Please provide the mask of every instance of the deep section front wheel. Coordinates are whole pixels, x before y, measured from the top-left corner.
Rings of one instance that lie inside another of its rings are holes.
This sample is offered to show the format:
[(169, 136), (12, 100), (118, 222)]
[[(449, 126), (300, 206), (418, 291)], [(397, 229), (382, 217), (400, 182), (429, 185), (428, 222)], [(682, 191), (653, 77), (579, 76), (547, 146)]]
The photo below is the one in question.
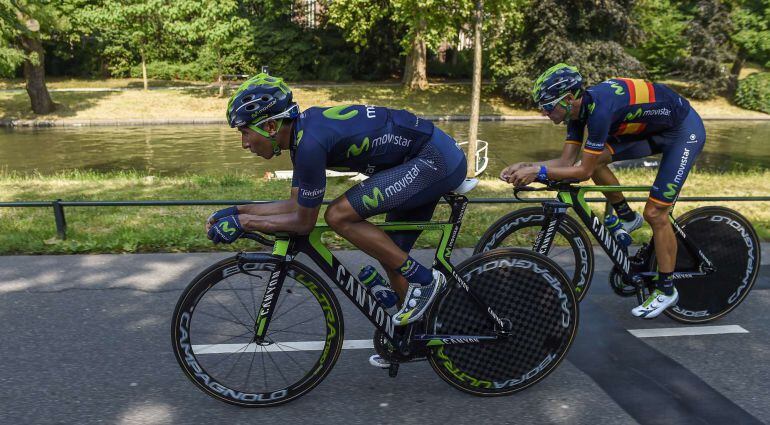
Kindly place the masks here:
[[(307, 267), (295, 262), (282, 263), (278, 261), (239, 263), (237, 256), (220, 261), (198, 275), (183, 292), (176, 306), (172, 322), (172, 344), (177, 361), (190, 380), (205, 393), (221, 401), (247, 407), (265, 407), (287, 402), (304, 394), (321, 382), (331, 369), (341, 351), (343, 339), (343, 321), (338, 301), (326, 283)], [(271, 272), (284, 263), (287, 270), (264, 340), (255, 339), (257, 318)]]
[[(564, 271), (571, 282), (579, 301), (583, 299), (590, 285), (593, 273), (594, 259), (590, 238), (582, 226), (572, 216), (565, 216), (558, 230), (555, 235), (553, 243), (547, 256), (558, 264)], [(476, 245), (474, 250), (475, 254), (502, 247), (515, 247), (531, 249), (545, 221), (545, 215), (542, 207), (529, 207), (514, 211), (502, 217), (489, 227)]]
[[(503, 248), (472, 256), (457, 267), (456, 271), (484, 302), (495, 311), (503, 321), (510, 324), (510, 332), (496, 341), (481, 343), (446, 344), (432, 348), (428, 359), (435, 371), (446, 381), (462, 391), (481, 396), (507, 395), (523, 389), (539, 381), (552, 372), (565, 356), (577, 332), (578, 318), (578, 304), (567, 278), (559, 266), (545, 256), (523, 249)], [(444, 335), (495, 335), (495, 326), (484, 307), (475, 302), (457, 282), (452, 280), (447, 291), (434, 303), (426, 318), (427, 332)]]
[[(665, 314), (677, 321), (685, 323), (704, 323), (720, 318), (736, 308), (745, 298), (753, 286), (759, 269), (761, 256), (759, 240), (750, 222), (737, 212), (727, 208), (710, 206), (695, 209), (682, 215), (677, 221), (684, 231), (687, 237), (713, 264), (716, 271), (704, 276), (676, 280), (675, 285), (679, 294), (679, 301), (676, 305), (666, 310)], [(698, 265), (697, 256), (688, 251), (682, 240), (678, 239), (676, 271), (694, 270)], [(657, 261), (653, 254), (651, 270), (657, 270)], [(639, 300), (649, 295), (649, 289), (640, 293)]]

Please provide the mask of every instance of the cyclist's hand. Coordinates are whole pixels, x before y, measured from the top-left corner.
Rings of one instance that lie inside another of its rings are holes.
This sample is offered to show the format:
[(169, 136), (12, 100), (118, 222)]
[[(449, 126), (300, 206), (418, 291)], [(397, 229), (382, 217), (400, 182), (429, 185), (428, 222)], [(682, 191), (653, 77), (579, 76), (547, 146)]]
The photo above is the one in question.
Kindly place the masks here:
[(533, 166), (518, 169), (510, 178), (510, 181), (517, 187), (525, 186), (529, 184), (535, 180), (539, 171), (539, 167)]
[(209, 229), (207, 233), (208, 238), (215, 244), (220, 243), (225, 243), (229, 244), (234, 242), (241, 236), (243, 235), (244, 231), (239, 220), (238, 215), (231, 215), (220, 219), (213, 224)]
[(232, 206), (216, 211), (209, 216), (206, 221), (206, 231), (208, 232), (214, 223), (225, 217), (239, 214), (238, 210), (236, 206)]
[(521, 162), (514, 164), (510, 165), (501, 171), (499, 178), (504, 181), (509, 183), (513, 183), (512, 177), (515, 172), (522, 168), (527, 167), (532, 165), (531, 163)]

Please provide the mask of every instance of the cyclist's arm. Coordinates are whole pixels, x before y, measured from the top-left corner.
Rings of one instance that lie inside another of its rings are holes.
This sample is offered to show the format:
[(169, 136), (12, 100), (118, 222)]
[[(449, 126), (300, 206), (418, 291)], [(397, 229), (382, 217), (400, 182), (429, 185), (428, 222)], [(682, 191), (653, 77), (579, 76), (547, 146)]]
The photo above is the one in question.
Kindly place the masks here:
[(547, 177), (552, 180), (576, 179), (582, 181), (589, 179), (598, 165), (598, 161), (599, 155), (586, 152), (587, 153), (583, 155), (581, 163), (575, 166), (564, 166), (548, 167), (547, 172)]
[(580, 150), (580, 145), (571, 143), (565, 143), (560, 157), (546, 161), (530, 163), (520, 163), (514, 164), (502, 170), (499, 178), (513, 184), (513, 174), (518, 170), (523, 168), (532, 167), (538, 168), (542, 165), (544, 165), (550, 169), (553, 167), (570, 167), (576, 162), (578, 154)]
[(314, 207), (304, 207), (298, 204), (295, 211), (286, 213), (263, 216), (244, 214), (240, 215), (239, 219), (244, 230), (249, 231), (256, 231), (270, 233), (283, 232), (302, 235), (310, 233), (314, 228), (319, 212), (321, 206), (320, 204)]
[(261, 216), (273, 215), (291, 213), (296, 211), (298, 207), (297, 199), (298, 193), (298, 187), (292, 187), (290, 199), (271, 202), (268, 203), (240, 205), (237, 207), (240, 214), (245, 214)]

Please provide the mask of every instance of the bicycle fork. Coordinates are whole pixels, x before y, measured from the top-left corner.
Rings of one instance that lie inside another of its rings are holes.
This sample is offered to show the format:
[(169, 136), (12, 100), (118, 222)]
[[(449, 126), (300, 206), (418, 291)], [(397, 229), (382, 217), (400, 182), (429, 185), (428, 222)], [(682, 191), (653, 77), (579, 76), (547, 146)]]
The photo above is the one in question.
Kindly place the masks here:
[(556, 233), (564, 219), (570, 204), (565, 203), (558, 201), (547, 201), (542, 203), (544, 215), (544, 220), (543, 225), (535, 240), (532, 250), (543, 255), (548, 255), (552, 246)]

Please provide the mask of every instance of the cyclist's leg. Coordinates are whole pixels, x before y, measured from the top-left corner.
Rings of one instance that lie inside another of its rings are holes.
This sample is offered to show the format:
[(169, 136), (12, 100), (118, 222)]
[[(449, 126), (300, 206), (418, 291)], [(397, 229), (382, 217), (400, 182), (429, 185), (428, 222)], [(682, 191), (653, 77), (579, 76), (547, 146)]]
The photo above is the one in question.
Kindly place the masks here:
[(675, 268), (677, 249), (676, 237), (668, 217), (670, 209), (676, 200), (693, 164), (703, 148), (706, 138), (705, 129), (699, 115), (692, 109), (683, 122), (677, 127), (655, 137), (655, 144), (660, 146), (663, 154), (657, 175), (644, 210), (644, 217), (653, 230), (653, 238), (659, 273), (657, 288), (644, 303), (631, 312), (635, 315), (647, 318), (654, 318), (671, 305), (675, 304), (678, 297), (671, 276)]
[[(386, 222), (413, 221), (429, 221), (432, 217), (439, 200), (436, 200), (421, 206), (407, 210), (400, 209), (391, 211), (386, 214)], [(386, 232), (394, 242), (400, 249), (408, 254), (411, 250), (415, 242), (422, 232), (420, 231), (396, 231), (394, 232)], [(387, 274), (392, 287), (399, 295), (402, 300), (404, 298), (408, 284), (405, 278), (397, 271), (382, 264)]]
[(327, 211), (325, 217), (327, 223), (342, 236), (390, 269), (398, 269), (410, 282), (406, 298), (422, 296), (417, 304), (408, 301), (402, 311), (411, 305), (414, 314), (407, 312), (402, 314), (401, 325), (418, 319), (435, 296), (436, 291), (426, 287), (422, 290), (413, 290), (415, 286), (443, 284), (444, 276), (438, 276), (412, 259), (402, 250), (380, 229), (364, 220), (369, 217), (396, 209), (411, 209), (434, 203), (444, 194), (456, 188), (464, 179), (466, 167), (465, 157), (450, 137), (437, 129), (434, 137), (421, 150), (416, 157), (400, 165), (378, 173), (347, 191), (345, 195), (334, 201)]
[[(606, 148), (599, 158), (599, 166), (592, 175), (592, 179), (596, 184), (605, 185), (620, 185), (619, 181), (613, 172), (607, 165), (612, 162), (624, 160), (643, 158), (656, 153), (653, 145), (647, 140), (641, 140), (637, 141), (620, 143), (608, 143)], [(626, 201), (625, 197), (622, 192), (605, 192), (605, 196), (611, 204), (614, 210), (620, 219), (625, 230), (629, 233), (639, 228), (643, 223), (642, 216), (632, 210)]]

